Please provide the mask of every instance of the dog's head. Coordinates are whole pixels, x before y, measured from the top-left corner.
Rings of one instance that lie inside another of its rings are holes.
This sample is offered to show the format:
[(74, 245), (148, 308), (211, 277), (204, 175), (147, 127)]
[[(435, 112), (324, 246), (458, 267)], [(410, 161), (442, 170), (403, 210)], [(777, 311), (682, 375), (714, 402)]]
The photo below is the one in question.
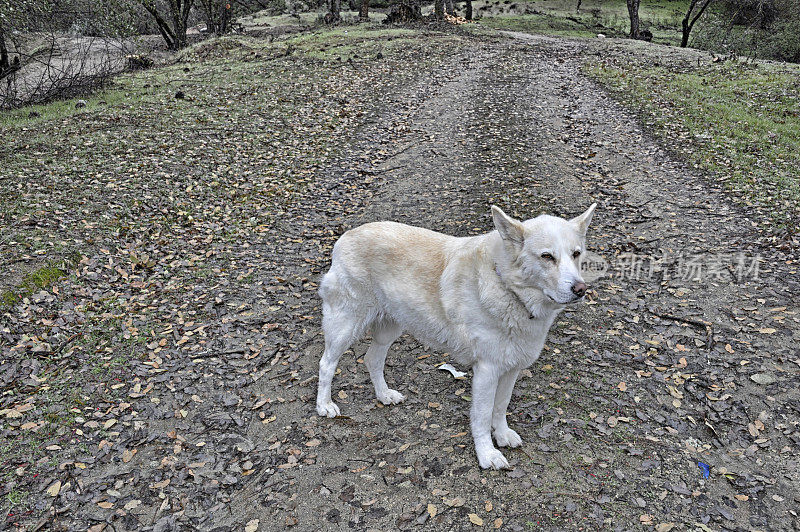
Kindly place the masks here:
[(588, 288), (581, 275), (580, 263), (586, 250), (585, 243), (586, 232), (597, 204), (592, 204), (584, 213), (570, 220), (552, 216), (544, 215), (522, 222), (509, 217), (498, 207), (492, 205), (492, 214), (495, 226), (503, 241), (507, 257), (507, 273), (520, 288), (539, 290), (553, 302), (560, 305), (574, 303), (582, 299)]

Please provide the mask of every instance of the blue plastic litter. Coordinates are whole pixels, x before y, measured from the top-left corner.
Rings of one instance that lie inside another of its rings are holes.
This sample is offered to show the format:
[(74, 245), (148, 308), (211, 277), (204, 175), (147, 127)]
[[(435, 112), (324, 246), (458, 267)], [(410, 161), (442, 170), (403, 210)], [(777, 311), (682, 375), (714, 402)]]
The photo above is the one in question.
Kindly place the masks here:
[(701, 469), (703, 474), (703, 478), (709, 478), (710, 474), (710, 469), (712, 467), (708, 464), (702, 462), (698, 462), (698, 465)]

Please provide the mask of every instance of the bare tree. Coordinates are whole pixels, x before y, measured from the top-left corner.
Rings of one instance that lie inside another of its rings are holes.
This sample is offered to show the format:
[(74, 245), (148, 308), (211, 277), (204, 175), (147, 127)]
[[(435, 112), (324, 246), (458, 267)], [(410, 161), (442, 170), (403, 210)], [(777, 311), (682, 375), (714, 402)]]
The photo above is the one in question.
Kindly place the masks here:
[(473, 20), (473, 11), (472, 0), (465, 0), (465, 16), (466, 20)]
[[(698, 19), (700, 18), (712, 0), (691, 0), (688, 9), (684, 18), (682, 21), (682, 37), (680, 46), (684, 48), (688, 46), (689, 35)], [(693, 13), (697, 7), (696, 13)]]
[(195, 0), (166, 0), (162, 2), (155, 0), (138, 0), (144, 9), (154, 17), (157, 26), (169, 49), (174, 50), (178, 50), (186, 46), (187, 42), (188, 19)]
[(437, 19), (443, 19), (444, 17), (444, 0), (435, 0), (434, 3), (434, 17)]
[(445, 0), (445, 9), (446, 13), (452, 16), (455, 16), (455, 8), (453, 0)]
[(630, 21), (630, 38), (637, 39), (640, 37), (639, 22), (639, 12), (640, 0), (626, 0)]
[(576, 13), (577, 14), (581, 13), (580, 12), (581, 4), (582, 4), (582, 0), (577, 0)]

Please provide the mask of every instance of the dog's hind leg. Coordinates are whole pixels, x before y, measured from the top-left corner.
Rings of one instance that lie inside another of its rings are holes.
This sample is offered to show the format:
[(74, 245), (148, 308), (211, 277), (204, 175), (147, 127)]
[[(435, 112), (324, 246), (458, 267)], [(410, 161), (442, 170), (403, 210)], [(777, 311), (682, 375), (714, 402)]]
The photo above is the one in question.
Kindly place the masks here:
[(519, 371), (515, 369), (504, 373), (500, 378), (495, 396), (492, 417), (492, 426), (495, 440), (499, 447), (517, 447), (522, 444), (522, 440), (516, 432), (508, 427), (506, 416), (506, 412)]
[(350, 346), (354, 341), (362, 335), (368, 321), (368, 316), (354, 314), (346, 308), (338, 307), (323, 301), (323, 329), (325, 337), (325, 349), (320, 362), (317, 399), (316, 405), (318, 414), (322, 416), (334, 417), (340, 414), (339, 407), (331, 400), (331, 385), (340, 357)]
[(377, 399), (385, 405), (401, 403), (405, 398), (400, 392), (390, 389), (385, 381), (384, 372), (385, 361), (389, 347), (401, 334), (402, 330), (397, 323), (388, 319), (374, 321), (372, 325), (372, 332), (373, 340), (366, 353), (364, 360), (374, 386)]

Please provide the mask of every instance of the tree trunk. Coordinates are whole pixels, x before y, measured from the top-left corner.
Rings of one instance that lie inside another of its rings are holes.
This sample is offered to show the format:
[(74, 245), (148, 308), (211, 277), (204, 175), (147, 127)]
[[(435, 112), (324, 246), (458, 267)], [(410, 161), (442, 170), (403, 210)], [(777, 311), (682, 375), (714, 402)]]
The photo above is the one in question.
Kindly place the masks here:
[(403, 23), (418, 20), (422, 18), (421, 9), (419, 0), (401, 0), (397, 3), (392, 4), (390, 10), (384, 23)]
[(186, 46), (187, 42), (188, 18), (193, 4), (193, 0), (183, 0), (183, 3), (179, 0), (177, 3), (181, 9), (180, 14), (180, 22), (176, 30), (176, 37), (178, 48), (182, 48)]
[(446, 13), (452, 16), (455, 16), (455, 9), (453, 0), (445, 0), (445, 9)]
[[(682, 21), (682, 37), (680, 47), (685, 48), (688, 46), (688, 41), (690, 32), (689, 21), (689, 16), (690, 10)], [(692, 6), (694, 5), (694, 1), (692, 1)]]
[(329, 8), (329, 13), (325, 16), (325, 21), (330, 24), (335, 24), (341, 22), (341, 0), (328, 0)]
[(579, 14), (582, 2), (582, 0), (577, 0), (576, 13), (577, 14)]
[(444, 0), (435, 0), (434, 5), (434, 17), (440, 20), (444, 18)]
[(222, 2), (220, 6), (220, 19), (219, 23), (218, 34), (223, 34), (227, 33), (230, 24), (231, 18), (231, 5), (226, 2)]
[(699, 10), (693, 18), (691, 16), (699, 0), (691, 0), (690, 4), (685, 17), (682, 21), (682, 37), (680, 46), (684, 48), (688, 46), (689, 37), (694, 25), (709, 5), (712, 0), (702, 0), (703, 2)]
[(465, 3), (465, 9), (466, 11), (465, 16), (466, 20), (473, 20), (473, 11), (472, 0), (466, 0)]
[(0, 28), (0, 78), (5, 77), (6, 72), (10, 70), (10, 64), (8, 51), (3, 32), (2, 28)]
[(630, 38), (637, 39), (639, 38), (639, 16), (638, 12), (640, 3), (640, 0), (627, 0), (627, 6), (629, 14), (630, 22)]
[(169, 50), (176, 50), (175, 41), (175, 35), (173, 30), (157, 10), (156, 5), (143, 2), (142, 4), (145, 8), (154, 18), (158, 28)]
[(359, 13), (359, 19), (362, 21), (369, 21), (369, 6), (370, 0), (362, 0)]
[(187, 39), (188, 19), (194, 0), (172, 0), (169, 4), (169, 16), (172, 21), (172, 25), (159, 12), (156, 3), (151, 1), (144, 0), (140, 0), (141, 5), (153, 16), (156, 22), (157, 26), (169, 49), (174, 50), (178, 50), (184, 47), (187, 43)]

